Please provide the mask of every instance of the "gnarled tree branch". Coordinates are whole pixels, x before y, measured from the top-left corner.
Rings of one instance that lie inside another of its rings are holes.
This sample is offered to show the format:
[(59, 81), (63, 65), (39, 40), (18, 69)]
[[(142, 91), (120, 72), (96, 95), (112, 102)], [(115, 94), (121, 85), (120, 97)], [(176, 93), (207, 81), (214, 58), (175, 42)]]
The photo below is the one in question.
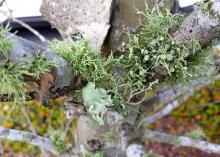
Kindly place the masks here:
[(21, 131), (12, 129), (8, 129), (0, 126), (0, 139), (4, 139), (16, 141), (25, 142), (30, 144), (33, 145), (37, 146), (41, 148), (49, 151), (55, 154), (56, 154), (55, 150), (54, 150), (52, 141), (47, 138), (36, 135), (36, 134), (25, 131)]
[(188, 137), (182, 136), (176, 136), (164, 133), (162, 133), (154, 131), (147, 129), (146, 130), (145, 128), (143, 137), (151, 140), (155, 140), (160, 142), (165, 143), (171, 144), (176, 146), (189, 147), (199, 149), (199, 150), (207, 152), (212, 153), (220, 154), (220, 145), (219, 145), (212, 143), (207, 142), (202, 140), (198, 140), (192, 139)]

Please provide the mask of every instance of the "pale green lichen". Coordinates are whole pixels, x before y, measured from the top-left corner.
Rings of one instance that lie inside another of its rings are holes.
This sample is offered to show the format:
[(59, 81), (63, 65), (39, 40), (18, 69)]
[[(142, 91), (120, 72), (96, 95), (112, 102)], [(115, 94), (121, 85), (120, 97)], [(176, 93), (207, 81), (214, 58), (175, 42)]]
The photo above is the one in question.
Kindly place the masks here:
[(107, 144), (113, 146), (115, 146), (118, 142), (118, 141), (117, 137), (113, 131), (110, 131), (106, 132), (103, 138), (103, 139), (106, 143)]
[(26, 57), (22, 59), (15, 61), (10, 60), (7, 55), (8, 54), (10, 53), (10, 49), (11, 49), (13, 45), (8, 38), (10, 37), (4, 34), (8, 33), (8, 29), (0, 28), (0, 60), (1, 58), (0, 67), (0, 84), (1, 86), (0, 91), (0, 95), (8, 95), (5, 97), (13, 97), (15, 102), (18, 103), (25, 100), (25, 98), (27, 90), (27, 86), (25, 82), (25, 77), (31, 77), (34, 79), (40, 79), (40, 76), (45, 73), (50, 71), (50, 70), (58, 65), (52, 61), (47, 61), (45, 58), (45, 53), (39, 53), (39, 55), (31, 57)]
[[(192, 39), (187, 46), (180, 43), (176, 40), (170, 34), (173, 28), (178, 27), (182, 18), (182, 16), (178, 14), (170, 14), (169, 10), (158, 8), (160, 7), (156, 7), (151, 10), (147, 9), (143, 12), (138, 11), (138, 14), (142, 14), (146, 21), (138, 32), (134, 34), (128, 34), (128, 42), (123, 44), (124, 49), (122, 49), (128, 53), (126, 55), (122, 55), (119, 59), (119, 63), (122, 67), (128, 71), (126, 78), (131, 84), (139, 82), (139, 87), (147, 85), (146, 84), (145, 80), (150, 80), (154, 79), (156, 74), (154, 69), (157, 67), (161, 67), (166, 69), (162, 71), (167, 71), (168, 77), (165, 79), (176, 80), (180, 79), (183, 81), (187, 81), (192, 78), (194, 72), (191, 65), (195, 65), (194, 68), (197, 62), (191, 63), (192, 58), (198, 57), (201, 53), (202, 49), (200, 45), (196, 39)], [(197, 68), (195, 73), (200, 73), (201, 68)], [(202, 59), (198, 64), (202, 63)]]
[(211, 17), (215, 17), (214, 18), (218, 17), (216, 13), (214, 11), (212, 7), (212, 3), (214, 3), (210, 0), (204, 0), (200, 2), (196, 5), (196, 9), (201, 11), (204, 15)]
[(109, 96), (107, 92), (105, 89), (101, 88), (96, 88), (94, 83), (90, 82), (83, 88), (82, 92), (83, 100), (84, 105), (85, 105), (87, 110), (93, 117), (99, 125), (103, 125), (104, 123), (103, 118), (101, 113), (105, 111), (108, 108), (106, 107), (110, 107), (114, 106), (113, 102), (110, 95)]
[(53, 143), (53, 145), (56, 151), (61, 154), (62, 153), (64, 152), (72, 146), (70, 144), (66, 144), (65, 141), (66, 135), (64, 131), (60, 130), (49, 130), (49, 137)]
[(197, 129), (195, 130), (194, 130), (190, 132), (186, 133), (186, 137), (187, 136), (194, 139), (202, 139), (206, 137), (206, 136), (202, 129)]
[(89, 42), (85, 39), (80, 39), (82, 40), (74, 41), (70, 40), (60, 41), (55, 40), (51, 43), (51, 47), (53, 51), (65, 59), (72, 67), (73, 71), (76, 76), (80, 76), (80, 78), (87, 81), (96, 83), (101, 84), (101, 82), (106, 82), (102, 84), (107, 85), (105, 83), (108, 82), (108, 86), (111, 81), (112, 77), (110, 73), (109, 75), (108, 69), (111, 65), (112, 61), (112, 57), (111, 56), (107, 58), (101, 56), (101, 53), (94, 50), (89, 46)]

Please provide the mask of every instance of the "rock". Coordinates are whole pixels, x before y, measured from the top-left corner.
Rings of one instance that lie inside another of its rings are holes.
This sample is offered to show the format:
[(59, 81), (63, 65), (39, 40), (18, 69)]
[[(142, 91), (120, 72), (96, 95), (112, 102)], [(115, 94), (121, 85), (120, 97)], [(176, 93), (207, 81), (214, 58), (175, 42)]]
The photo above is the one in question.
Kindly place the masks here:
[(96, 49), (101, 49), (101, 47), (110, 27), (110, 20), (112, 8), (112, 0), (56, 0), (44, 0), (41, 7), (41, 12), (43, 17), (52, 24), (52, 26), (58, 29), (62, 36), (67, 37), (77, 34), (79, 32), (91, 41), (91, 46)]
[[(87, 38), (91, 41), (92, 48), (101, 49), (104, 41), (106, 41), (104, 45), (103, 51), (119, 50), (122, 42), (126, 41), (126, 33), (131, 32), (136, 32), (140, 28), (141, 24), (141, 16), (137, 14), (137, 10), (143, 11), (146, 7), (145, 3), (146, 0), (90, 0), (61, 0), (44, 0), (41, 9), (42, 16), (51, 23), (53, 27), (57, 28), (63, 37), (67, 37), (72, 36), (80, 32)], [(165, 1), (163, 0), (161, 1), (164, 2), (159, 5), (164, 5), (170, 9), (172, 5), (172, 0)], [(157, 0), (147, 0), (147, 4), (149, 8), (152, 8)], [(107, 39), (105, 38), (109, 30)], [(110, 26), (112, 27), (109, 32)]]
[(100, 126), (89, 116), (83, 115), (78, 119), (77, 128), (77, 143), (78, 145), (91, 140), (98, 140), (102, 141), (104, 134), (106, 130), (106, 126)]
[(73, 74), (72, 69), (66, 61), (55, 53), (51, 51), (51, 50), (36, 44), (31, 41), (27, 40), (23, 38), (7, 32), (6, 36), (12, 44), (12, 48), (10, 51), (9, 56), (8, 56), (10, 60), (14, 60), (16, 61), (24, 59), (26, 57), (30, 57), (37, 56), (39, 53), (46, 52), (46, 59), (50, 61), (55, 61), (59, 66), (52, 72), (55, 78), (55, 81), (52, 88), (50, 90), (50, 98), (57, 97), (63, 94), (59, 93), (61, 92), (64, 94), (63, 88), (64, 89), (68, 87), (72, 88), (73, 84), (75, 78)]
[[(110, 30), (109, 35), (105, 43), (104, 48), (105, 46), (104, 51), (111, 49), (112, 50), (116, 51), (120, 51), (122, 42), (126, 42), (126, 33), (130, 32), (131, 33), (137, 32), (141, 26), (141, 23), (144, 22), (142, 17), (136, 13), (138, 12), (136, 11), (144, 11), (147, 5), (150, 10), (156, 3), (157, 0), (130, 0), (119, 0), (114, 3), (114, 8), (111, 23), (112, 26)], [(166, 4), (160, 3), (160, 5), (165, 5), (165, 7), (170, 8), (172, 7), (172, 0), (170, 0), (163, 2)]]

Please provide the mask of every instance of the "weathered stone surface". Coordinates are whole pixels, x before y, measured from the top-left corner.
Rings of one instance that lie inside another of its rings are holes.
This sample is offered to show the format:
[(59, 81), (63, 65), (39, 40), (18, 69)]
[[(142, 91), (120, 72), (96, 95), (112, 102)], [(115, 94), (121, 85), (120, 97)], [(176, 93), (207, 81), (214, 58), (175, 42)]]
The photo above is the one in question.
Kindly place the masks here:
[[(156, 3), (159, 0), (117, 0), (119, 1), (115, 1), (113, 13), (111, 23), (112, 26), (105, 44), (105, 50), (110, 49), (118, 51), (119, 50), (120, 52), (122, 42), (126, 42), (126, 33), (130, 32), (131, 33), (138, 31), (141, 26), (143, 22), (143, 18), (139, 15), (138, 16), (137, 11), (143, 11), (146, 9), (146, 5), (151, 9)], [(171, 8), (172, 4), (172, 0), (168, 0), (160, 4), (168, 8)]]
[(61, 96), (60, 95), (62, 91), (63, 93), (64, 88), (70, 87), (71, 88), (74, 79), (74, 75), (73, 74), (72, 69), (65, 60), (52, 51), (25, 39), (20, 37), (9, 33), (6, 35), (13, 44), (12, 50), (10, 52), (8, 58), (9, 56), (10, 60), (15, 60), (15, 61), (23, 59), (28, 56), (35, 56), (39, 54), (39, 53), (46, 52), (46, 59), (51, 61), (55, 61), (59, 66), (53, 71), (53, 74), (55, 78), (55, 81), (51, 89), (50, 90), (51, 97)]
[(100, 140), (102, 141), (104, 134), (106, 130), (105, 126), (100, 126), (89, 116), (83, 115), (78, 119), (77, 128), (77, 144), (81, 144), (87, 141), (92, 140)]
[[(139, 29), (141, 25), (140, 16), (136, 14), (137, 10), (136, 9), (143, 11), (145, 8), (145, 4), (146, 0), (132, 0), (134, 1), (126, 0), (117, 0), (119, 1), (115, 1), (114, 5), (112, 18), (111, 23), (112, 26), (107, 40), (105, 44), (107, 47), (113, 50), (120, 50), (121, 44), (122, 42), (126, 40), (126, 33), (130, 32), (134, 32), (138, 30)], [(154, 5), (156, 0), (149, 0), (147, 1), (150, 8)]]
[(107, 34), (110, 27), (111, 8), (113, 0), (44, 0), (41, 8), (41, 12), (44, 18), (51, 23), (53, 27), (57, 28), (64, 37), (67, 37), (75, 34), (81, 32), (84, 36), (90, 40), (93, 48), (100, 49), (105, 39)]

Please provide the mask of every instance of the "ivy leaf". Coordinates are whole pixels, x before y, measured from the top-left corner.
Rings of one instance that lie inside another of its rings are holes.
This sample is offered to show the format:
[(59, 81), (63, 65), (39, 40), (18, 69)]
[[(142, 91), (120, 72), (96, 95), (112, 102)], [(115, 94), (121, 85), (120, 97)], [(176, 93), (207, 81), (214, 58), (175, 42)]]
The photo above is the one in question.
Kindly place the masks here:
[(82, 93), (84, 105), (86, 106), (88, 112), (89, 112), (99, 125), (103, 125), (104, 123), (102, 115), (100, 113), (104, 112), (107, 108), (108, 107), (113, 106), (113, 102), (111, 98), (111, 96), (109, 96), (106, 90), (102, 88), (95, 88), (95, 84), (91, 82), (90, 82), (83, 88)]

